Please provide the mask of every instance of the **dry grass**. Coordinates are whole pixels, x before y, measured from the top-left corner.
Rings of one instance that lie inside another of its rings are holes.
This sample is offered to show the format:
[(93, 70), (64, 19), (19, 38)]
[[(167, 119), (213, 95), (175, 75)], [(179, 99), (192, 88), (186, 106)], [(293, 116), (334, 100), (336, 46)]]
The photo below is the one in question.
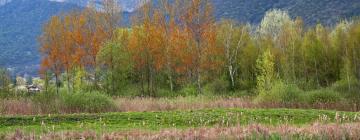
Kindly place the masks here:
[(172, 139), (182, 139), (187, 140), (204, 139), (299, 139), (303, 138), (312, 139), (327, 139), (331, 140), (346, 139), (351, 139), (356, 140), (360, 138), (360, 123), (336, 124), (324, 124), (316, 123), (310, 126), (296, 127), (287, 125), (275, 126), (267, 126), (254, 124), (247, 126), (224, 127), (202, 128), (197, 128), (184, 130), (172, 129), (163, 130), (159, 132), (144, 132), (140, 131), (120, 132), (97, 134), (93, 131), (81, 132), (59, 132), (43, 134), (40, 136), (32, 134), (25, 134), (20, 131), (16, 131), (15, 133), (6, 135), (0, 136), (1, 139), (16, 140), (30, 140), (39, 139), (43, 140), (62, 139), (102, 139), (106, 140), (121, 139), (145, 139), (149, 140)]
[[(326, 109), (344, 111), (359, 111), (359, 106), (352, 104), (337, 103), (325, 104), (312, 104), (312, 105), (301, 103), (284, 104), (278, 103), (254, 103), (251, 98), (231, 98), (215, 97), (213, 98), (202, 96), (198, 97), (189, 97), (165, 98), (118, 98), (114, 99), (116, 106), (115, 111), (120, 112), (132, 112), (155, 111), (160, 111), (183, 110), (192, 110), (214, 108), (291, 108), (298, 109), (296, 108), (307, 109)], [(0, 115), (36, 115), (41, 114), (74, 113), (70, 111), (72, 110), (67, 110), (59, 105), (52, 105), (46, 104), (42, 105), (34, 102), (30, 100), (22, 99), (14, 99), (12, 100), (0, 100)]]
[(115, 100), (119, 111), (126, 111), (124, 112), (132, 111), (136, 111), (140, 112), (145, 111), (159, 111), (182, 110), (193, 110), (197, 109), (216, 108), (253, 108), (257, 106), (251, 102), (251, 99), (243, 98), (220, 98), (212, 99), (205, 97), (179, 97), (174, 99), (164, 99), (166, 98), (161, 99), (151, 98), (120, 98)]
[(220, 97), (216, 98), (198, 97), (179, 97), (174, 99), (170, 99), (162, 98), (164, 99), (148, 98), (119, 98), (114, 101), (117, 105), (118, 111), (123, 111), (127, 112), (132, 111), (159, 111), (182, 110), (193, 110), (197, 109), (220, 108), (283, 108), (306, 109), (317, 109), (332, 110), (347, 111), (351, 111), (355, 112), (359, 110), (358, 106), (354, 104), (334, 103), (323, 103), (308, 105), (310, 104), (298, 103), (287, 104), (275, 103), (254, 103), (252, 98), (247, 97), (241, 98), (224, 98)]
[(21, 99), (12, 99), (10, 100), (0, 100), (0, 114), (11, 115), (17, 115), (19, 114), (24, 115), (37, 114), (36, 111), (37, 110), (33, 102), (29, 100)]

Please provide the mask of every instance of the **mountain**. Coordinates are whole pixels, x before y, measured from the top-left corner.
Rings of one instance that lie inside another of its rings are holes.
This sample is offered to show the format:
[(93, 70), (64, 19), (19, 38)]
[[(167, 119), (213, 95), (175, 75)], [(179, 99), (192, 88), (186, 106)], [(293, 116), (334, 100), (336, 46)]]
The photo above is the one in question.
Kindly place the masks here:
[(279, 9), (285, 10), (289, 12), (290, 16), (294, 18), (298, 16), (302, 17), (306, 25), (313, 25), (319, 22), (326, 25), (332, 25), (342, 19), (350, 18), (356, 16), (360, 16), (360, 0), (212, 0), (215, 8), (215, 14), (218, 19), (223, 18), (229, 18), (234, 19), (238, 21), (245, 22), (249, 22), (255, 24), (259, 23), (267, 10), (274, 9), (274, 8)]
[[(143, 0), (117, 0), (123, 11), (128, 12), (132, 12), (136, 10), (139, 7), (144, 4), (145, 1)], [(94, 2), (96, 3), (94, 4), (101, 5), (102, 0), (49, 0), (51, 1), (67, 3), (70, 3), (75, 4), (79, 6), (84, 7), (88, 5), (89, 3)]]
[(3, 66), (11, 68), (17, 68), (14, 70), (18, 73), (25, 73), (36, 74), (39, 62), (39, 58), (38, 47), (37, 39), (40, 34), (42, 29), (42, 25), (47, 22), (50, 17), (59, 13), (69, 11), (70, 9), (79, 8), (76, 5), (54, 2), (43, 0), (12, 0), (12, 1), (0, 7), (0, 66)]
[[(92, 0), (0, 0), (0, 66), (4, 66), (9, 68), (13, 68), (16, 73), (21, 74), (27, 73), (33, 75), (37, 73), (40, 56), (39, 57), (37, 38), (41, 34), (42, 25), (52, 16), (60, 13), (69, 11), (71, 9), (85, 7)], [(266, 11), (275, 8), (285, 10), (294, 18), (298, 16), (302, 17), (306, 25), (313, 25), (317, 23), (322, 23), (328, 25), (334, 25), (338, 20), (349, 18), (360, 15), (360, 0), (212, 0), (215, 8), (215, 15), (216, 19), (229, 18), (242, 22), (248, 22), (256, 25), (260, 22)], [(124, 22), (129, 23), (129, 16), (135, 12), (137, 8), (143, 5), (143, 0), (118, 0), (119, 4), (123, 5)], [(158, 0), (153, 0), (154, 4), (158, 6)], [(100, 0), (95, 0), (95, 4), (99, 4)]]

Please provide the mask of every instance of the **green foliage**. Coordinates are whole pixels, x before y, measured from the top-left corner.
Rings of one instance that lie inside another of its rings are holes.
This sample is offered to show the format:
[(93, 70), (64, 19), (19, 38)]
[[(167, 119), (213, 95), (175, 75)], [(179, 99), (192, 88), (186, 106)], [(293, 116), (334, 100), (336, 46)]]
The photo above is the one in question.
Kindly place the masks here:
[(172, 92), (172, 91), (168, 89), (161, 88), (157, 90), (156, 97), (165, 98), (171, 97), (169, 98), (174, 97), (175, 97), (179, 96), (179, 94), (175, 92)]
[(299, 89), (296, 85), (292, 84), (286, 84), (281, 81), (276, 81), (272, 86), (271, 90), (268, 91), (262, 94), (260, 94), (256, 97), (255, 101), (258, 102), (263, 102), (265, 103), (269, 102), (278, 103), (292, 103), (301, 102), (302, 100), (302, 96), (303, 91)]
[(84, 69), (80, 68), (75, 68), (74, 72), (73, 87), (74, 85), (73, 90), (74, 88), (73, 92), (75, 92), (75, 93), (80, 91), (86, 89), (86, 84), (87, 84), (84, 80), (83, 78), (85, 77), (86, 73)]
[[(341, 78), (339, 82), (334, 83), (333, 87), (334, 87), (339, 91), (343, 92), (347, 91), (350, 92), (359, 87), (359, 83), (353, 71), (353, 65), (349, 58), (345, 58), (344, 61), (343, 67), (340, 72), (340, 78)], [(346, 86), (346, 90), (345, 88)]]
[(217, 79), (215, 80), (211, 83), (208, 85), (207, 85), (209, 89), (210, 92), (215, 95), (224, 95), (229, 93), (230, 92), (229, 88), (229, 84), (228, 81), (226, 81), (221, 79)]
[(185, 96), (194, 96), (198, 95), (197, 89), (196, 85), (191, 84), (187, 84), (189, 85), (184, 86), (179, 92), (180, 95)]
[(112, 99), (104, 94), (97, 92), (90, 92), (88, 93), (82, 93), (66, 94), (62, 95), (64, 96), (63, 103), (66, 109), (71, 111), (72, 112), (87, 112), (94, 113), (110, 111), (114, 109), (114, 104)]
[(9, 72), (5, 69), (4, 68), (0, 68), (0, 97), (4, 97), (8, 95), (6, 94), (10, 94), (11, 82), (10, 76)]
[(256, 62), (256, 67), (258, 71), (257, 78), (256, 76), (257, 82), (257, 89), (259, 94), (266, 94), (266, 90), (267, 91), (271, 90), (272, 83), (275, 75), (274, 72), (274, 58), (269, 49), (267, 49), (258, 59)]
[[(46, 92), (38, 93), (31, 97), (31, 99), (35, 104), (37, 106), (42, 110), (45, 112), (59, 113), (60, 108), (62, 108), (63, 102), (62, 103), (62, 98), (60, 94), (56, 94), (53, 89), (52, 92)], [(63, 88), (60, 92), (61, 94), (65, 94), (66, 93), (64, 89)]]
[(333, 84), (330, 88), (331, 89), (339, 93), (350, 103), (354, 103), (359, 104), (360, 102), (360, 93), (359, 95), (360, 87), (360, 83), (356, 80), (346, 81), (348, 80), (341, 80)]
[(340, 102), (343, 98), (339, 93), (333, 90), (329, 89), (318, 89), (320, 90), (311, 91), (304, 93), (306, 102), (310, 104), (323, 103), (336, 103)]
[(106, 69), (103, 69), (102, 74), (102, 83), (104, 83), (104, 87), (107, 93), (111, 95), (120, 95), (120, 91), (121, 92), (123, 87), (128, 83), (127, 79), (130, 73), (131, 73), (132, 63), (130, 59), (130, 55), (127, 51), (125, 47), (124, 42), (108, 42), (102, 48), (98, 54), (97, 59)]

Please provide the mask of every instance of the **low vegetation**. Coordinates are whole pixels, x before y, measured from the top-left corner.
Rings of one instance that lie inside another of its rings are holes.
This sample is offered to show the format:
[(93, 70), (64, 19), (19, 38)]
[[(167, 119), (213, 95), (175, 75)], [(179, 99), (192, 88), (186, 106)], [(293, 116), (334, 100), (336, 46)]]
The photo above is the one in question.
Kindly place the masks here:
[[(356, 104), (341, 101), (339, 102), (329, 102), (322, 97), (317, 97), (316, 93), (301, 93), (308, 96), (303, 97), (300, 93), (300, 99), (306, 99), (309, 101), (289, 102), (256, 102), (258, 98), (248, 97), (232, 97), (210, 96), (192, 96), (168, 98), (143, 98), (139, 97), (131, 98), (113, 98), (101, 96), (102, 97), (91, 102), (90, 101), (98, 95), (90, 95), (75, 97), (79, 95), (70, 96), (71, 98), (59, 96), (50, 96), (50, 98), (41, 99), (47, 102), (40, 102), (37, 96), (32, 99), (23, 98), (17, 99), (6, 99), (0, 100), (0, 115), (26, 115), (49, 114), (56, 114), (87, 113), (112, 112), (136, 112), (159, 111), (171, 111), (178, 110), (180, 111), (219, 108), (242, 108), (246, 109), (257, 108), (282, 108), (305, 109), (320, 109), (344, 111), (352, 111), (356, 112), (360, 110), (360, 107)], [(315, 98), (319, 98), (318, 101), (314, 102)], [(325, 100), (327, 102), (321, 102)], [(89, 102), (83, 102), (88, 100)]]
[(232, 127), (215, 127), (211, 128), (207, 127), (180, 130), (178, 129), (166, 129), (159, 132), (150, 132), (141, 130), (125, 132), (116, 132), (110, 133), (106, 132), (99, 134), (93, 131), (77, 132), (53, 132), (42, 134), (31, 134), (18, 130), (14, 133), (3, 135), (0, 134), (0, 138), (7, 139), (35, 139), (40, 138), (43, 140), (64, 139), (147, 139), (151, 140), (166, 139), (267, 139), (271, 140), (286, 139), (325, 139), (329, 140), (348, 139), (358, 139), (360, 132), (360, 123), (331, 124), (327, 124), (315, 123), (314, 124), (307, 126), (296, 127), (288, 125), (272, 126), (253, 124), (246, 126), (237, 125)]
[(159, 130), (167, 128), (176, 128), (181, 129), (203, 127), (224, 126), (228, 126), (256, 124), (261, 124), (273, 126), (277, 126), (283, 124), (302, 126), (317, 122), (328, 123), (347, 123), (360, 121), (359, 114), (350, 112), (342, 112), (318, 110), (302, 110), (280, 109), (207, 109), (209, 110), (186, 111), (151, 112), (139, 112), (117, 113), (93, 114), (54, 115), (36, 116), (24, 116), (0, 117), (0, 132), (13, 132), (18, 129), (28, 132), (39, 133), (69, 131), (79, 131), (92, 130), (98, 132), (112, 132), (130, 130), (136, 129), (141, 130)]

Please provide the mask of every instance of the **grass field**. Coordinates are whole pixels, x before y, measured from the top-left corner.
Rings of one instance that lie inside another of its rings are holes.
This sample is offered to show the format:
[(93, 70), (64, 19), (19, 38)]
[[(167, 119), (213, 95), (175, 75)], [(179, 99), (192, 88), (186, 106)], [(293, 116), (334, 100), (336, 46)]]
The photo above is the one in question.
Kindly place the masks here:
[(348, 123), (360, 121), (360, 114), (352, 112), (342, 112), (319, 110), (303, 110), (281, 109), (213, 109), (209, 110), (187, 111), (153, 112), (139, 112), (117, 113), (93, 114), (56, 115), (36, 116), (12, 116), (0, 117), (0, 133), (11, 133), (18, 129), (26, 132), (37, 133), (35, 134), (62, 131), (82, 131), (91, 130), (97, 132), (107, 132), (126, 131), (138, 129), (144, 130), (155, 131), (168, 128), (184, 129), (191, 128), (208, 127), (219, 126), (228, 127), (238, 125), (261, 124), (275, 126), (285, 124), (296, 126), (302, 126), (311, 124), (316, 122), (327, 123), (337, 122), (338, 123)]

